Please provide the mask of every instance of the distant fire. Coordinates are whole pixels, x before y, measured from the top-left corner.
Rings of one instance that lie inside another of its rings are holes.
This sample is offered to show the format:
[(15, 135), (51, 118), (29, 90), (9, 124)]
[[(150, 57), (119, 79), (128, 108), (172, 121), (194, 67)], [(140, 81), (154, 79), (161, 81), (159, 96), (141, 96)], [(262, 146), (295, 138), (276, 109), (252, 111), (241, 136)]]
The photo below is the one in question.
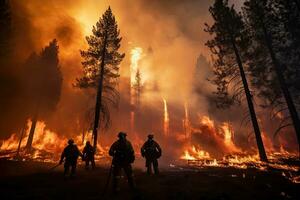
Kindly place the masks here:
[[(273, 169), (282, 170), (283, 176), (293, 182), (299, 182), (299, 177), (296, 172), (300, 170), (300, 167), (286, 161), (293, 160), (297, 160), (297, 155), (289, 152), (288, 153), (281, 144), (279, 152), (272, 151), (275, 149), (269, 147), (268, 142), (266, 146), (268, 154), (269, 163), (261, 162), (257, 153), (249, 152), (243, 150), (234, 143), (234, 131), (229, 122), (215, 123), (212, 119), (207, 116), (199, 116), (199, 125), (191, 125), (187, 110), (187, 106), (185, 106), (185, 116), (183, 118), (185, 130), (189, 133), (178, 133), (186, 138), (177, 140), (181, 142), (181, 155), (178, 155), (180, 162), (184, 162), (186, 166), (199, 168), (208, 167), (230, 167), (242, 169), (254, 168), (258, 170), (265, 170)], [(35, 160), (45, 162), (57, 162), (59, 158), (60, 154), (67, 143), (68, 138), (47, 129), (45, 122), (38, 121), (35, 132), (33, 143), (34, 152), (26, 152), (25, 147), (29, 132), (29, 128), (32, 122), (29, 119), (24, 137), (21, 142), (20, 149), (20, 157), (24, 160)], [(0, 157), (13, 158), (17, 155), (17, 150), (19, 145), (20, 139), (16, 134), (12, 134), (7, 140), (2, 141), (0, 148), (1, 153)], [(166, 99), (163, 99), (164, 111), (163, 125), (164, 137), (180, 138), (169, 134), (169, 114)], [(223, 157), (215, 157), (214, 152), (207, 148), (205, 142), (203, 144), (193, 141), (199, 137), (205, 141), (207, 138), (209, 142), (214, 142), (215, 148), (222, 153)], [(79, 134), (74, 137), (75, 142), (82, 151), (85, 141), (91, 140), (92, 133), (85, 133), (86, 137)], [(105, 162), (109, 161), (107, 152), (109, 148), (100, 146), (95, 160)], [(133, 145), (138, 157), (140, 157), (139, 150), (143, 141), (137, 137), (133, 137)], [(268, 141), (266, 134), (263, 134), (264, 141)]]
[(184, 151), (184, 155), (180, 157), (182, 158), (180, 159), (191, 160), (208, 159), (210, 159), (210, 157), (209, 153), (199, 149), (194, 146), (193, 146), (187, 150)]
[(221, 125), (221, 129), (224, 135), (224, 144), (229, 148), (231, 152), (241, 152), (241, 151), (233, 142), (234, 133), (231, 127), (230, 128), (230, 124), (225, 122)]
[[(25, 159), (30, 159), (46, 162), (55, 162), (58, 160), (61, 153), (66, 145), (68, 140), (65, 136), (61, 136), (56, 133), (46, 129), (46, 124), (42, 121), (38, 121), (36, 127), (34, 135), (33, 146), (33, 152), (27, 152), (25, 148), (29, 133), (30, 129), (27, 128), (25, 135), (20, 142), (20, 138), (16, 134), (12, 134), (7, 140), (2, 141), (0, 148), (1, 153), (0, 157), (15, 157), (18, 149), (19, 144), (21, 141), (19, 156)], [(91, 141), (91, 134), (85, 134), (89, 136), (84, 138), (79, 134), (74, 138), (75, 142), (80, 149), (82, 149), (86, 141)], [(98, 151), (97, 156), (98, 158), (103, 157), (108, 148), (101, 147), (98, 143)], [(32, 121), (28, 120), (27, 127), (31, 126), (31, 122)]]
[(130, 99), (131, 109), (132, 109), (130, 113), (130, 126), (131, 132), (135, 133), (135, 111), (136, 101), (135, 96), (135, 92), (134, 88), (136, 75), (139, 69), (139, 62), (141, 59), (142, 51), (143, 53), (142, 48), (138, 47), (136, 47), (132, 49), (130, 53), (131, 55), (130, 75)]
[(190, 122), (191, 124), (189, 117), (188, 105), (186, 101), (184, 104), (184, 109), (185, 113), (183, 121), (183, 126), (185, 137), (186, 140), (190, 138), (191, 130), (191, 126)]
[(207, 116), (201, 116), (199, 122), (200, 120), (200, 127), (207, 131), (203, 133), (199, 130), (193, 129), (191, 137), (196, 136), (199, 134), (211, 134), (215, 141), (219, 141), (218, 145), (223, 146), (223, 148), (219, 148), (224, 151), (224, 156), (218, 159), (213, 157), (213, 156), (198, 144), (198, 145), (189, 143), (193, 139), (191, 138), (187, 141), (185, 146), (182, 152), (180, 159), (186, 161), (189, 166), (198, 167), (230, 167), (244, 169), (250, 168), (254, 168), (260, 170), (267, 170), (272, 168), (286, 171), (288, 172), (284, 173), (285, 177), (292, 181), (296, 183), (300, 182), (300, 179), (296, 172), (300, 171), (300, 167), (284, 161), (292, 159), (297, 159), (297, 154), (290, 153), (285, 150), (282, 145), (280, 148), (280, 152), (274, 152), (269, 140), (266, 135), (267, 134), (262, 134), (268, 150), (269, 163), (265, 163), (260, 161), (258, 154), (254, 154), (249, 152), (243, 151), (234, 143), (234, 132), (232, 128), (228, 122), (221, 123), (220, 127), (216, 128), (214, 121)]
[(163, 98), (164, 108), (164, 133), (166, 136), (169, 135), (169, 118), (168, 107), (166, 99)]

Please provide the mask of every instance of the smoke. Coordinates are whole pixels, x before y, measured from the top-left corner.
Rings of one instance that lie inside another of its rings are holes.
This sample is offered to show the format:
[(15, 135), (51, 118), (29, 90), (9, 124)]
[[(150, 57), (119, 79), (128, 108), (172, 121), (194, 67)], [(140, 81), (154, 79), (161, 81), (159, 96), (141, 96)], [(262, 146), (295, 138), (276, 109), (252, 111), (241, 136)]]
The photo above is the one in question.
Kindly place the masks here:
[[(127, 131), (129, 139), (133, 139), (133, 134), (130, 133), (130, 113), (132, 109), (130, 105), (130, 51), (137, 46), (143, 49), (143, 54), (139, 64), (144, 85), (144, 90), (141, 96), (141, 108), (137, 113), (135, 131), (139, 135), (137, 146), (144, 140), (149, 132), (154, 132), (157, 140), (165, 146), (171, 142), (177, 147), (180, 142), (175, 139), (175, 135), (183, 131), (182, 122), (184, 115), (184, 104), (187, 103), (190, 111), (191, 123), (197, 124), (199, 115), (207, 115), (220, 122), (229, 120), (237, 130), (235, 140), (245, 148), (248, 144), (248, 131), (251, 127), (239, 129), (240, 121), (244, 111), (237, 107), (230, 111), (221, 111), (216, 108), (211, 100), (211, 93), (214, 88), (205, 80), (211, 75), (210, 53), (204, 44), (210, 36), (203, 31), (205, 22), (211, 24), (212, 20), (207, 10), (214, 0), (162, 0), (131, 0), (127, 1), (117, 0), (88, 0), (46, 1), (32, 0), (22, 1), (12, 0), (11, 5), (13, 17), (14, 37), (14, 57), (18, 64), (13, 66), (17, 72), (21, 65), (33, 51), (39, 52), (50, 40), (57, 38), (59, 47), (59, 60), (64, 80), (60, 100), (54, 113), (45, 118), (46, 128), (59, 134), (69, 137), (76, 135), (88, 130), (93, 120), (91, 110), (94, 106), (95, 96), (93, 91), (83, 91), (72, 86), (76, 79), (82, 72), (80, 55), (79, 50), (87, 47), (85, 36), (91, 34), (92, 27), (110, 5), (116, 17), (123, 39), (120, 51), (127, 55), (121, 65), (121, 75), (119, 89), (121, 96), (119, 109), (111, 109), (112, 123), (111, 128), (103, 134), (100, 132), (100, 140), (102, 144), (110, 144), (120, 130)], [(1, 115), (1, 138), (5, 138), (13, 132), (18, 131), (26, 120), (26, 116), (20, 117), (27, 109), (16, 104), (10, 98), (9, 111), (5, 115)], [(171, 139), (163, 137), (163, 119), (164, 105), (162, 98), (166, 99), (168, 106)], [(22, 91), (21, 87), (14, 90), (17, 95)], [(239, 6), (239, 0), (233, 2)], [(21, 118), (16, 121), (15, 116)], [(22, 106), (22, 101), (17, 103)]]

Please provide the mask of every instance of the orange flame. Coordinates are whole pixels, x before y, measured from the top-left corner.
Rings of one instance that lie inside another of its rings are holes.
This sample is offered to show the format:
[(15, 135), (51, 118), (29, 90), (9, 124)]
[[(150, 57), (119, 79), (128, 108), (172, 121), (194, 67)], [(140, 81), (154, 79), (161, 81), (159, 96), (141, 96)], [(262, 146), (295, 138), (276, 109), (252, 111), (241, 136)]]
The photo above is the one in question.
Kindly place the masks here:
[(163, 98), (164, 106), (164, 134), (167, 136), (169, 133), (169, 116), (167, 103), (166, 99)]

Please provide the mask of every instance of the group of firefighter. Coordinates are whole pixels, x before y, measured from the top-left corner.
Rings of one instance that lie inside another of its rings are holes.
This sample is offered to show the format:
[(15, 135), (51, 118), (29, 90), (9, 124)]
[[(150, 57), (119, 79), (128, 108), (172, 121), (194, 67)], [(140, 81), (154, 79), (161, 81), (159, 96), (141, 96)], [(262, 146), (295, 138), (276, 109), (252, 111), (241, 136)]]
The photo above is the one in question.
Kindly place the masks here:
[[(128, 183), (131, 189), (135, 188), (132, 171), (132, 164), (135, 159), (135, 155), (134, 150), (130, 141), (126, 139), (127, 134), (121, 131), (118, 135), (118, 140), (113, 143), (109, 150), (109, 154), (112, 158), (112, 165), (111, 172), (113, 176), (113, 180), (112, 184), (114, 193), (119, 191), (118, 183), (121, 176), (121, 170), (123, 169), (127, 177)], [(89, 170), (90, 163), (93, 170), (95, 167), (95, 148), (87, 141), (82, 153), (80, 151), (74, 142), (74, 140), (70, 139), (67, 145), (62, 153), (59, 163), (60, 164), (64, 163), (64, 176), (66, 177), (70, 174), (71, 177), (74, 177), (76, 172), (77, 161), (79, 157), (82, 157), (82, 160), (85, 161), (85, 168)], [(146, 160), (147, 174), (152, 174), (152, 167), (153, 165), (155, 175), (159, 175), (158, 162), (158, 158), (161, 158), (162, 151), (158, 143), (154, 139), (154, 135), (149, 133), (148, 139), (144, 144), (141, 149), (141, 154)], [(69, 172), (71, 167), (71, 173)]]

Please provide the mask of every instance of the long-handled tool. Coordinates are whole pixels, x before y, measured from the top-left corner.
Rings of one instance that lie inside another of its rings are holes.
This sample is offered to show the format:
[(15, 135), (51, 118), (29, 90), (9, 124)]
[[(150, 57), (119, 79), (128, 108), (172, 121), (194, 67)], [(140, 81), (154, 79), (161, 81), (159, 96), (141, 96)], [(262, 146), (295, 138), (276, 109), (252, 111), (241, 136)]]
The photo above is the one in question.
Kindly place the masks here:
[(103, 198), (104, 197), (108, 189), (111, 177), (113, 169), (113, 164), (111, 164), (108, 176), (106, 182), (104, 189), (102, 193)]
[(60, 163), (50, 168), (49, 171), (53, 171), (55, 169), (62, 164)]

